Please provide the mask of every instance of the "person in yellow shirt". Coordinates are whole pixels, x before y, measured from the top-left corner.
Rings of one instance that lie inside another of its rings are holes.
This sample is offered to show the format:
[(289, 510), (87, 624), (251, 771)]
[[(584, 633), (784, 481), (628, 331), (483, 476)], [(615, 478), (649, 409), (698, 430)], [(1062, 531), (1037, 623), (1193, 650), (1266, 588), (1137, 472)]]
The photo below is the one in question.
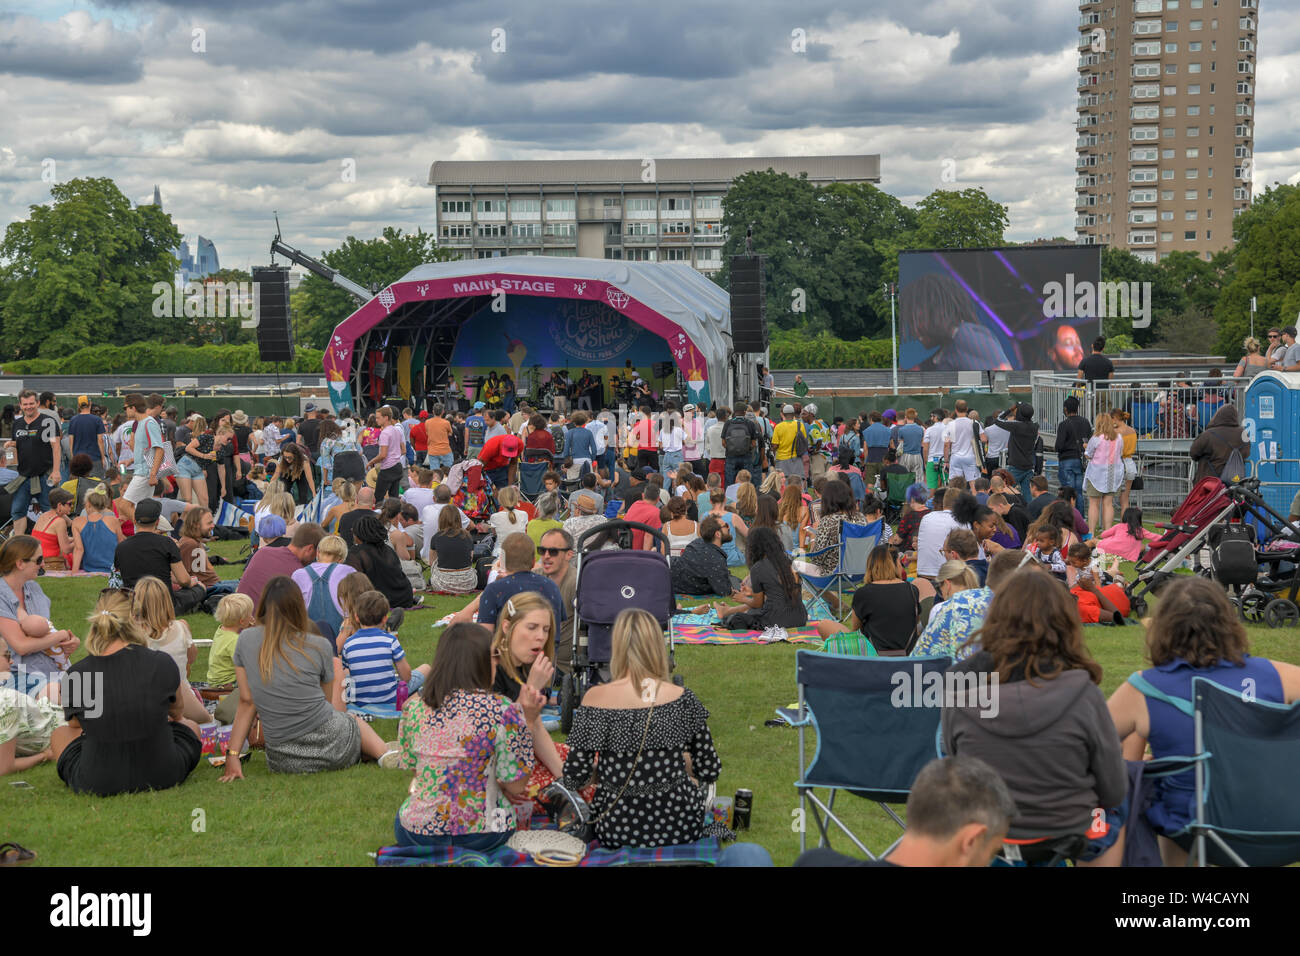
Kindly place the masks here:
[(805, 478), (803, 459), (796, 452), (798, 435), (802, 433), (806, 442), (807, 433), (802, 422), (794, 419), (794, 409), (792, 405), (785, 405), (782, 409), (782, 422), (773, 428), (772, 441), (777, 468), (788, 476)]

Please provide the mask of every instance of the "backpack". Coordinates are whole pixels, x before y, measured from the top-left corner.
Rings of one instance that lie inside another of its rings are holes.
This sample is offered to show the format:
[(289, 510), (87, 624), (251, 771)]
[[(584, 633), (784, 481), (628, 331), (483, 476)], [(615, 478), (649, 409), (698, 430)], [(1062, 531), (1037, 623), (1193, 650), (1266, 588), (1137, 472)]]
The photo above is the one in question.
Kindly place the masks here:
[(322, 574), (318, 574), (308, 565), (305, 570), (311, 582), (311, 598), (307, 608), (309, 621), (331, 624), (336, 634), (343, 621), (343, 616), (334, 603), (328, 583), (336, 565), (330, 565)]
[(803, 422), (796, 422), (797, 426), (794, 447), (795, 457), (800, 458), (808, 455), (810, 451), (810, 443)]
[(752, 453), (752, 436), (747, 421), (742, 418), (733, 418), (727, 422), (723, 429), (722, 437), (725, 449), (728, 457), (743, 457)]

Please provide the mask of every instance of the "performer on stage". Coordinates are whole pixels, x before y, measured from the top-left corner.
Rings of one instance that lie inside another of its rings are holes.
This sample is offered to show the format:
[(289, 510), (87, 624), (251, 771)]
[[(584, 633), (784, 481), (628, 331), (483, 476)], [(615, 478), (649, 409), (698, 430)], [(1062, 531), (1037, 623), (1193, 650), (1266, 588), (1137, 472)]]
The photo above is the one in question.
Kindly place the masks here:
[(489, 408), (499, 408), (503, 404), (501, 383), (495, 370), (492, 370), (483, 385), (481, 398)]
[(559, 370), (554, 370), (550, 377), (554, 410), (562, 415), (567, 412), (567, 388), (564, 374)]

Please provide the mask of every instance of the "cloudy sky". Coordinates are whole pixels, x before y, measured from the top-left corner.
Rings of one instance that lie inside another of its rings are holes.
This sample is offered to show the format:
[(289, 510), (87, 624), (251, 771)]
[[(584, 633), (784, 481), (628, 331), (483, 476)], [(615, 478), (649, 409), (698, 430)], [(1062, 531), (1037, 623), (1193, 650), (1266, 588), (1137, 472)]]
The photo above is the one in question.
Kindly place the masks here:
[[(349, 236), (372, 237), (386, 225), (432, 228), (434, 195), (426, 176), (434, 160), (880, 153), (883, 189), (912, 204), (935, 188), (981, 186), (1010, 209), (1010, 240), (1073, 234), (1076, 6), (1075, 0), (878, 0), (870, 5), (834, 0), (781, 4), (759, 2), (515, 0), (503, 3), (456, 0), (295, 0), (106, 0), (100, 4), (0, 0), (0, 223), (28, 217), (28, 206), (49, 198), (43, 178), (110, 177), (135, 201), (149, 201), (155, 183), (182, 232), (214, 238), (225, 266), (264, 264), (278, 209), (286, 240), (315, 255)], [(1260, 13), (1255, 183), (1300, 182), (1300, 2), (1264, 0)], [(955, 170), (955, 185), (942, 181), (945, 168)]]

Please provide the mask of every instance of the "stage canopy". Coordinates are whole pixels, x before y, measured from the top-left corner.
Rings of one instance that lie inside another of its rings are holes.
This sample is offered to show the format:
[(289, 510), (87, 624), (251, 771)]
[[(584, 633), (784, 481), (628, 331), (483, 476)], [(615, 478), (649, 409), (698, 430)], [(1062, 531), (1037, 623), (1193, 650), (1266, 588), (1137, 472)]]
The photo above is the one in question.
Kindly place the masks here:
[[(536, 366), (598, 369), (631, 361), (637, 338), (644, 345), (657, 342), (656, 353), (680, 368), (693, 402), (730, 402), (729, 360), (732, 353), (728, 294), (685, 263), (647, 263), (573, 257), (515, 256), (425, 264), (381, 291), (335, 328), (323, 363), (335, 408), (372, 404), (388, 394), (436, 392), (453, 368), (494, 367), (518, 373)], [(497, 343), (491, 353), (470, 341)]]

